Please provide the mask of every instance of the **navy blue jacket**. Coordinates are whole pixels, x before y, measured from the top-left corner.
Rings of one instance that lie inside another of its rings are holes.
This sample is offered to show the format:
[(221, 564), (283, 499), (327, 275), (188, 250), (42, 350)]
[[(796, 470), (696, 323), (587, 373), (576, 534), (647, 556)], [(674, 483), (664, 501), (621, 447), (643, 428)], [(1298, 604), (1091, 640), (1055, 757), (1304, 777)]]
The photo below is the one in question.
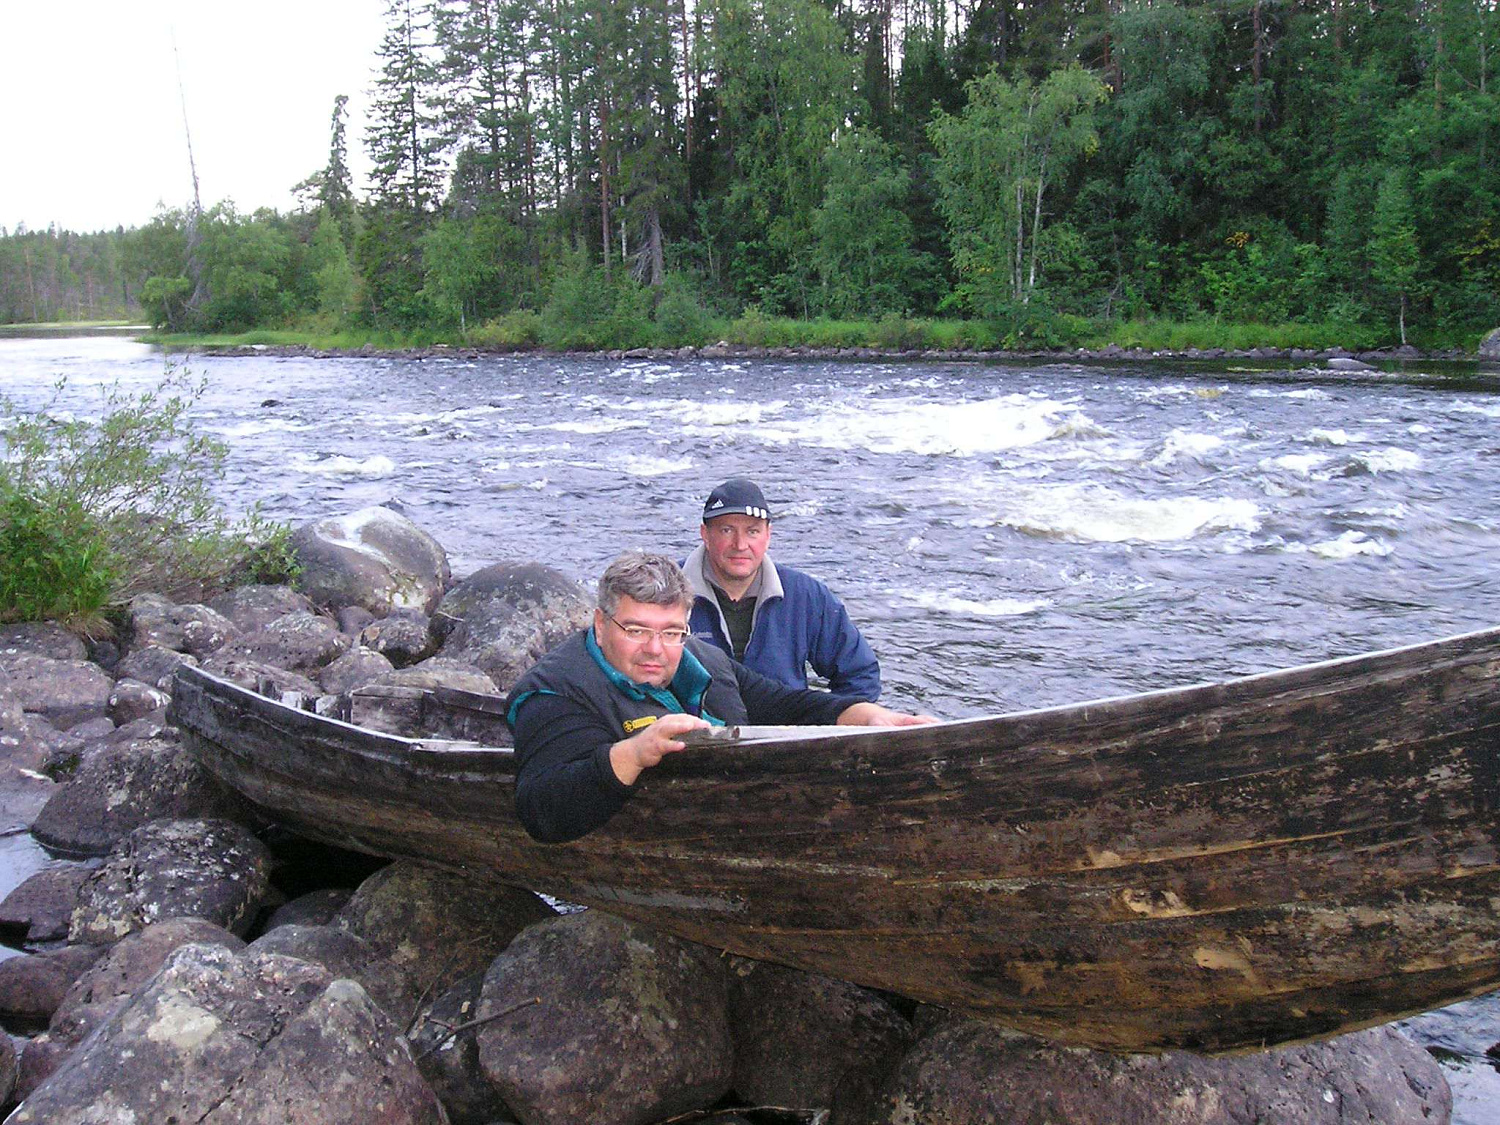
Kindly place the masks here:
[(583, 835), (609, 820), (647, 778), (645, 773), (632, 787), (619, 781), (610, 764), (610, 747), (666, 713), (689, 713), (716, 725), (750, 723), (765, 725), (832, 724), (852, 701), (822, 692), (791, 688), (763, 677), (696, 639), (689, 641), (671, 685), (664, 689), (635, 683), (608, 664), (588, 628), (558, 645), (518, 680), (507, 702), (507, 720), (514, 733), (517, 759), (516, 812), (527, 832), (543, 842), (563, 842)]
[[(768, 556), (763, 562), (763, 592), (756, 605), (751, 635), (743, 657), (744, 666), (791, 687), (807, 687), (807, 666), (826, 679), (833, 694), (875, 702), (880, 697), (881, 685), (878, 660), (839, 600), (823, 582), (790, 567), (772, 563)], [(689, 622), (693, 634), (727, 653), (732, 653), (720, 610), (703, 577), (702, 548), (697, 549), (684, 567), (696, 595)]]

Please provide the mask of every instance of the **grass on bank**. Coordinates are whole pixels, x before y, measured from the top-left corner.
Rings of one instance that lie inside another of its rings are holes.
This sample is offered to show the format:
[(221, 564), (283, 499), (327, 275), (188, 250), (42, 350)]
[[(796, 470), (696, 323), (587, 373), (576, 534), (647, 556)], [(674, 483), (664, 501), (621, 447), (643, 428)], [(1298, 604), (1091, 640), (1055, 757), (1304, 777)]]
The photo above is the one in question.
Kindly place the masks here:
[(173, 349), (256, 346), (297, 346), (327, 351), (392, 350), (444, 346), (504, 350), (608, 350), (647, 347), (668, 348), (718, 343), (748, 347), (870, 348), (885, 351), (959, 350), (964, 351), (1125, 348), (1177, 352), (1193, 349), (1247, 350), (1258, 347), (1318, 350), (1337, 347), (1358, 351), (1391, 347), (1395, 342), (1385, 331), (1351, 323), (1234, 324), (1211, 320), (1177, 321), (1167, 319), (1108, 321), (1059, 316), (1033, 336), (1019, 335), (984, 320), (889, 318), (874, 320), (795, 319), (763, 316), (753, 309), (735, 319), (703, 315), (670, 331), (646, 318), (624, 317), (579, 328), (559, 327), (534, 311), (520, 310), (467, 329), (422, 328), (411, 331), (309, 328), (257, 329), (239, 334), (149, 334), (142, 339)]
[(115, 388), (104, 391), (98, 420), (81, 419), (58, 407), (67, 385), (60, 380), (52, 403), (38, 411), (24, 411), (0, 396), (0, 608), (0, 623), (54, 619), (83, 634), (96, 636), (110, 632), (111, 618), (136, 594), (151, 591), (179, 601), (197, 601), (240, 582), (285, 581), (296, 573), (288, 526), (263, 519), (254, 508), (243, 520), (230, 521), (212, 493), (222, 479), (227, 447), (197, 432), (189, 414), (205, 387), (170, 369), (158, 387), (134, 396)]

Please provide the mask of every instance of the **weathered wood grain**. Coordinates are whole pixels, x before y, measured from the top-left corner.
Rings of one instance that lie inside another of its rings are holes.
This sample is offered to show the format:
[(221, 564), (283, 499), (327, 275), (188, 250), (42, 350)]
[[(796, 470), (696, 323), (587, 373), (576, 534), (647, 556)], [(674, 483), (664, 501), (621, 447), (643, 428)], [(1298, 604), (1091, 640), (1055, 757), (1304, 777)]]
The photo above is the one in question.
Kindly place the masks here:
[[(714, 741), (667, 759), (607, 827), (568, 846), (533, 843), (513, 817), (513, 756), (504, 748), (388, 737), (282, 706), (191, 668), (180, 671), (172, 714), (209, 769), (301, 832), (364, 850), (491, 872), (500, 879), (606, 909), (720, 948), (814, 970), (975, 1013), (1057, 1041), (1116, 1049), (1243, 1049), (1362, 1027), (1500, 987), (1500, 629), (1418, 646), (1225, 682), (1005, 716), (883, 731), (782, 731), (767, 740)], [(494, 733), (497, 703), (450, 693), (421, 702), (451, 730)]]

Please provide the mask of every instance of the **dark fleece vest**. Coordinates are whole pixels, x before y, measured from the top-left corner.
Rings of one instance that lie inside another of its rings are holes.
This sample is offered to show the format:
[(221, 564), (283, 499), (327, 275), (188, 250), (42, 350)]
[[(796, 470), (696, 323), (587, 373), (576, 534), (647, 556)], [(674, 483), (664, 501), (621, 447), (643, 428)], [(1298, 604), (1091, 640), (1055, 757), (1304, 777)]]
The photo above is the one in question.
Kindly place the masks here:
[(599, 714), (622, 739), (637, 732), (654, 719), (670, 713), (689, 713), (716, 724), (741, 725), (749, 721), (729, 657), (709, 643), (688, 639), (676, 674), (667, 689), (635, 684), (606, 662), (588, 627), (558, 645), (516, 683), (507, 702), (507, 721), (513, 726), (517, 708), (533, 694), (548, 693), (562, 696)]

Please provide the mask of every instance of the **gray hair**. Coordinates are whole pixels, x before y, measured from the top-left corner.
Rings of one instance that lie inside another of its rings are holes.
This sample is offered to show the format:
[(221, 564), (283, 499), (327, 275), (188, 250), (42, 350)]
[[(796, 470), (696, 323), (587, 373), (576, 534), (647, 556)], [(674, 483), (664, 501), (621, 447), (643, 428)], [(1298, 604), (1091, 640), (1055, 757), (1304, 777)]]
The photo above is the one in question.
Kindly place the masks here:
[(661, 606), (678, 606), (689, 610), (693, 602), (693, 593), (681, 569), (673, 559), (665, 555), (636, 550), (619, 555), (607, 568), (599, 581), (597, 607), (609, 616), (614, 614), (622, 597), (628, 597), (640, 603)]

